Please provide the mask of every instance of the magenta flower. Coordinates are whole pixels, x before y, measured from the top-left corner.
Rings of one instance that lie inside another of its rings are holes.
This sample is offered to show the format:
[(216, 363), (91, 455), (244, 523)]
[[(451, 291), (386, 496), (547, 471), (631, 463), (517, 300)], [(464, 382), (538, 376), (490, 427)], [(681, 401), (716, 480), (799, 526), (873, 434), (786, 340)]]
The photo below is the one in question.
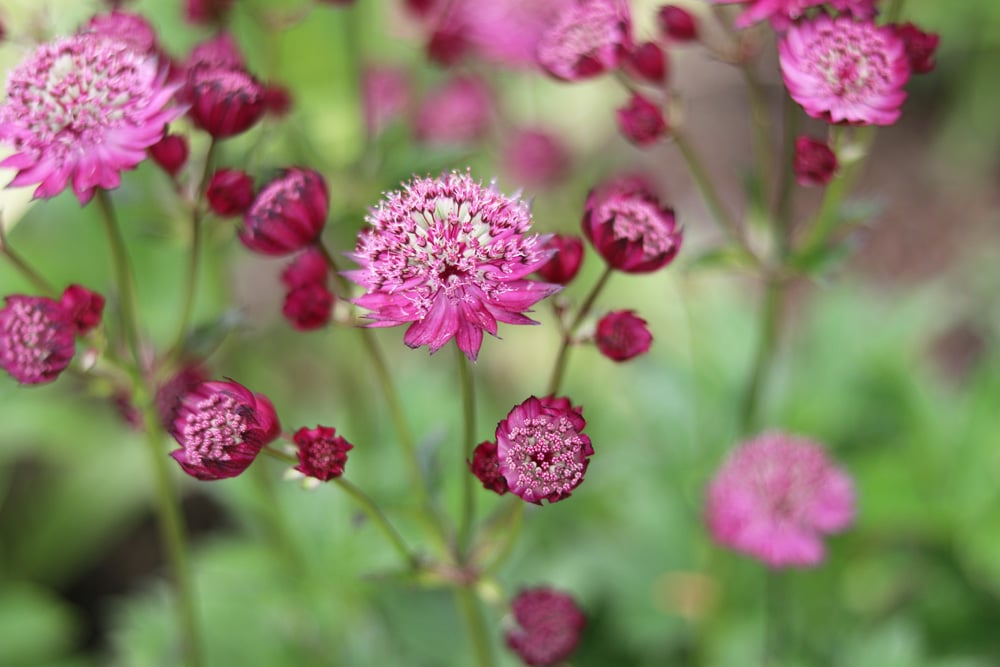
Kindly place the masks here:
[(694, 40), (698, 38), (698, 26), (692, 14), (682, 7), (674, 5), (664, 5), (658, 9), (657, 14), (658, 23), (662, 34), (671, 40), (678, 42), (685, 42)]
[(935, 33), (925, 32), (913, 23), (908, 23), (893, 26), (896, 33), (903, 41), (912, 73), (917, 74), (923, 74), (931, 72), (935, 67), (935, 54), (941, 37)]
[(257, 123), (266, 111), (263, 86), (249, 73), (239, 67), (224, 67), (199, 66), (189, 72), (186, 91), (191, 103), (189, 115), (195, 125), (217, 139), (228, 138), (245, 132)]
[(18, 295), (12, 295), (5, 298), (6, 304), (0, 311), (0, 366), (21, 384), (43, 384), (54, 380), (69, 364), (75, 352), (75, 328), (73, 320), (61, 304), (49, 298)]
[(247, 211), (253, 202), (255, 197), (253, 178), (243, 170), (223, 168), (213, 173), (205, 192), (205, 196), (212, 211), (221, 217), (228, 217), (241, 215)]
[(181, 398), (171, 432), (181, 447), (170, 453), (187, 474), (202, 480), (213, 480), (234, 477), (242, 473), (255, 459), (262, 447), (274, 440), (280, 434), (280, 425), (273, 406), (265, 396), (253, 393), (242, 385), (233, 381), (212, 381), (201, 383)]
[(188, 362), (175, 373), (159, 385), (154, 398), (154, 402), (161, 425), (169, 432), (173, 429), (173, 425), (181, 405), (181, 399), (199, 385), (210, 380), (210, 375), (206, 368), (199, 362)]
[(768, 19), (775, 30), (785, 30), (794, 22), (804, 18), (810, 9), (826, 6), (859, 19), (872, 19), (876, 14), (876, 0), (709, 0), (718, 4), (743, 4), (747, 7), (736, 19), (735, 25), (741, 29)]
[(654, 84), (662, 84), (666, 80), (668, 69), (667, 57), (661, 46), (655, 42), (649, 41), (637, 45), (631, 50), (625, 63), (627, 72), (634, 78)]
[(176, 177), (187, 161), (189, 154), (189, 147), (186, 139), (183, 135), (167, 134), (159, 141), (148, 148), (148, 153), (155, 163), (161, 167), (164, 171), (172, 177)]
[(796, 139), (793, 165), (793, 169), (798, 183), (803, 186), (824, 185), (829, 182), (838, 168), (838, 161), (836, 155), (829, 147), (826, 142), (805, 136), (801, 136)]
[(570, 152), (562, 141), (552, 133), (541, 129), (522, 128), (515, 131), (505, 143), (502, 159), (505, 171), (519, 184), (528, 187), (536, 188), (554, 185), (567, 175), (570, 164)]
[(630, 309), (608, 313), (598, 322), (595, 335), (595, 342), (602, 355), (614, 361), (619, 362), (625, 361), (648, 352), (653, 339), (645, 320), (638, 317)]
[(462, 0), (454, 3), (454, 11), (469, 49), (482, 58), (508, 67), (531, 68), (537, 65), (536, 56), (540, 40), (547, 29), (556, 22), (561, 12), (573, 4), (576, 0), (492, 0), (488, 3), (477, 0)]
[(124, 42), (140, 53), (147, 54), (155, 54), (157, 47), (157, 41), (156, 34), (151, 24), (141, 15), (120, 11), (116, 9), (109, 13), (96, 15), (81, 29), (80, 33), (90, 33)]
[(651, 145), (666, 134), (668, 129), (667, 123), (659, 106), (638, 93), (634, 93), (627, 106), (621, 108), (616, 111), (618, 126), (624, 137), (637, 146), (644, 147)]
[(279, 256), (291, 254), (312, 244), (319, 238), (325, 225), (329, 207), (328, 189), (324, 177), (314, 170), (293, 166), (266, 185), (257, 195), (251, 206), (244, 216), (244, 223), (238, 237), (248, 249), (266, 255)]
[(372, 326), (385, 327), (411, 323), (403, 340), (411, 348), (427, 345), (433, 354), (454, 337), (460, 350), (471, 360), (477, 359), (484, 331), (497, 336), (497, 321), (512, 324), (536, 324), (522, 313), (542, 299), (558, 291), (559, 286), (524, 279), (547, 261), (551, 254), (541, 248), (545, 238), (527, 234), (532, 221), (529, 206), (517, 198), (500, 194), (494, 186), (485, 188), (468, 174), (450, 173), (436, 179), (416, 178), (404, 185), (403, 190), (390, 193), (366, 218), (373, 227), (361, 233), (352, 257), (362, 268), (345, 274), (368, 291), (354, 302), (371, 311)]
[(586, 618), (572, 597), (547, 587), (538, 587), (520, 591), (511, 604), (511, 609), (516, 625), (505, 633), (506, 644), (529, 666), (549, 666), (566, 660), (576, 648), (586, 624)]
[(511, 492), (528, 502), (540, 505), (543, 498), (551, 503), (564, 499), (582, 482), (594, 451), (589, 437), (581, 432), (586, 424), (581, 407), (573, 407), (567, 397), (545, 397), (540, 399), (532, 396), (512, 409), (497, 426), (496, 437), (499, 471), (506, 479)]
[(60, 304), (69, 320), (72, 324), (76, 334), (83, 335), (95, 328), (100, 323), (105, 303), (105, 299), (101, 294), (94, 292), (76, 284), (72, 284), (65, 289), (60, 299)]
[(814, 442), (772, 431), (744, 443), (732, 452), (709, 486), (706, 513), (708, 527), (715, 540), (721, 544), (759, 559), (774, 568), (793, 566), (815, 566), (823, 560), (825, 551), (822, 539), (824, 535), (839, 532), (848, 527), (854, 517), (854, 493), (851, 478), (828, 459), (823, 448)]
[(388, 65), (371, 65), (364, 68), (361, 78), (363, 113), (369, 136), (378, 136), (393, 121), (403, 113), (411, 103), (412, 94), (410, 76), (406, 70)]
[(471, 472), (482, 484), (484, 488), (502, 496), (509, 491), (506, 478), (500, 473), (496, 442), (484, 441), (475, 448), (473, 454), (473, 459), (467, 462)]
[(228, 33), (223, 31), (218, 33), (212, 38), (199, 43), (193, 47), (184, 66), (185, 70), (189, 73), (200, 67), (219, 68), (230, 68), (245, 69), (245, 59), (236, 40)]
[(552, 258), (537, 270), (538, 275), (547, 282), (562, 285), (566, 285), (576, 277), (582, 263), (584, 248), (583, 240), (578, 236), (555, 234), (544, 245), (545, 249), (555, 250)]
[(606, 71), (615, 69), (631, 48), (631, 22), (627, 4), (622, 0), (579, 0), (574, 4), (562, 10), (556, 22), (541, 36), (537, 52), (538, 63), (552, 76), (565, 81), (575, 81), (596, 76)]
[(97, 187), (109, 189), (119, 186), (122, 171), (132, 169), (146, 158), (146, 149), (163, 138), (165, 125), (183, 113), (184, 108), (168, 107), (176, 87), (164, 84), (165, 75), (156, 58), (136, 51), (127, 43), (88, 33), (42, 44), (8, 76), (6, 100), (0, 106), (0, 141), (15, 149), (0, 165), (19, 170), (10, 186), (39, 184), (34, 193), (35, 198), (51, 198), (71, 184), (81, 205), (89, 201)]
[(457, 144), (473, 142), (483, 138), (489, 128), (494, 104), (491, 91), (481, 79), (471, 76), (458, 76), (446, 82), (429, 93), (421, 103), (417, 113), (415, 135), (419, 141), (435, 144)]
[(677, 226), (673, 210), (660, 205), (656, 197), (634, 180), (630, 178), (612, 181), (591, 191), (588, 197), (582, 223), (583, 232), (598, 252), (612, 268), (629, 273), (643, 273), (655, 271), (669, 264), (678, 253), (682, 240), (682, 230)]
[(792, 26), (778, 44), (781, 70), (790, 95), (810, 116), (834, 123), (889, 125), (895, 122), (901, 114), (900, 108), (906, 97), (903, 87), (909, 78), (910, 68), (904, 44), (891, 27), (856, 21), (846, 17), (832, 18), (824, 14)]
[(343, 475), (348, 453), (354, 446), (341, 436), (336, 435), (335, 428), (318, 426), (314, 429), (300, 428), (294, 435), (299, 463), (294, 469), (308, 477), (326, 482)]

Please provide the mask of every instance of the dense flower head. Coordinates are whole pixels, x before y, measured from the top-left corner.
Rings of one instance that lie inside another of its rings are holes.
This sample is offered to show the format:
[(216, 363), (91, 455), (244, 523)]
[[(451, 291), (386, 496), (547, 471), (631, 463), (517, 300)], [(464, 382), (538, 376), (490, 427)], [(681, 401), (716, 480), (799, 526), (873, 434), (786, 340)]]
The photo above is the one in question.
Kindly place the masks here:
[(244, 216), (244, 224), (239, 233), (239, 238), (247, 248), (255, 252), (275, 256), (287, 255), (313, 244), (319, 237), (325, 225), (329, 207), (328, 187), (323, 176), (314, 170), (293, 166), (263, 187)]
[(484, 81), (474, 76), (462, 75), (451, 79), (429, 92), (421, 103), (417, 113), (415, 132), (417, 139), (424, 142), (438, 144), (453, 144), (473, 142), (482, 138), (488, 131), (494, 103), (492, 93)]
[(403, 339), (411, 348), (427, 345), (433, 353), (454, 337), (460, 350), (472, 361), (477, 357), (485, 331), (496, 337), (498, 321), (513, 324), (535, 324), (522, 313), (560, 287), (524, 279), (548, 260), (551, 253), (542, 248), (545, 239), (527, 233), (532, 221), (529, 206), (518, 198), (501, 194), (495, 186), (485, 187), (466, 173), (449, 173), (437, 178), (415, 178), (398, 191), (387, 194), (367, 218), (371, 226), (360, 234), (353, 258), (362, 268), (345, 274), (368, 291), (354, 302), (371, 311), (372, 326), (384, 327), (411, 323)]
[(823, 535), (842, 531), (851, 523), (854, 513), (854, 493), (851, 478), (829, 460), (822, 446), (811, 441), (771, 431), (740, 445), (731, 453), (709, 486), (706, 513), (708, 527), (715, 540), (721, 544), (759, 559), (774, 568), (793, 566), (815, 566), (824, 559)]
[(592, 77), (616, 68), (631, 48), (631, 21), (627, 4), (622, 0), (579, 0), (574, 4), (567, 6), (559, 15), (557, 20), (543, 34), (538, 44), (537, 59), (542, 68), (556, 78), (567, 81), (575, 81)]
[(540, 505), (543, 499), (553, 503), (567, 497), (582, 481), (594, 451), (589, 437), (582, 432), (586, 424), (581, 407), (574, 407), (568, 398), (551, 396), (540, 398), (532, 396), (511, 410), (507, 417), (498, 424), (495, 434), (500, 472), (506, 478), (510, 491), (524, 500)]
[(658, 24), (662, 33), (671, 40), (679, 42), (691, 41), (698, 38), (698, 26), (693, 16), (685, 9), (676, 5), (665, 5), (660, 7), (657, 13)]
[(745, 4), (745, 10), (737, 17), (735, 25), (740, 28), (745, 28), (767, 19), (775, 30), (786, 30), (793, 22), (803, 19), (811, 11), (825, 6), (858, 19), (872, 19), (877, 13), (876, 4), (877, 0), (709, 0), (718, 4)]
[(484, 488), (501, 496), (509, 491), (506, 478), (500, 473), (496, 442), (484, 441), (474, 449), (472, 460), (467, 461), (470, 471), (482, 484)]
[(586, 203), (582, 226), (585, 235), (609, 265), (618, 270), (631, 273), (643, 273), (657, 270), (672, 262), (682, 244), (682, 231), (677, 225), (673, 210), (667, 207), (662, 207), (656, 197), (638, 181), (630, 179), (617, 179), (591, 191)]
[(241, 170), (224, 168), (216, 171), (212, 176), (206, 189), (205, 195), (211, 209), (215, 214), (224, 217), (236, 216), (245, 213), (253, 202), (255, 194), (253, 177)]
[(393, 121), (404, 112), (411, 103), (412, 93), (409, 73), (404, 69), (388, 65), (368, 65), (362, 72), (361, 78), (363, 113), (369, 136), (378, 136)]
[(818, 185), (824, 185), (829, 182), (838, 168), (838, 161), (836, 155), (830, 148), (826, 142), (806, 136), (801, 136), (796, 139), (793, 163), (793, 169), (798, 183), (805, 186)]
[(99, 14), (91, 18), (81, 31), (83, 33), (91, 33), (125, 42), (140, 53), (153, 54), (157, 51), (157, 39), (155, 31), (150, 23), (142, 15), (115, 10), (107, 14)]
[(168, 433), (172, 431), (177, 416), (177, 412), (181, 405), (181, 399), (199, 385), (210, 380), (210, 375), (205, 366), (197, 362), (187, 362), (158, 386), (154, 399), (154, 404), (161, 424)]
[(286, 319), (298, 330), (311, 330), (319, 328), (327, 324), (331, 318), (334, 296), (328, 286), (329, 266), (321, 250), (314, 247), (309, 247), (297, 256), (283, 271), (281, 278), (287, 289), (282, 311)]
[(506, 643), (528, 666), (550, 666), (567, 659), (576, 648), (586, 624), (586, 617), (570, 595), (545, 587), (539, 587), (520, 591), (511, 604), (511, 611), (517, 626), (508, 630), (505, 635)]
[(148, 148), (148, 152), (153, 161), (172, 177), (176, 176), (186, 163), (189, 155), (189, 147), (185, 136), (174, 134), (167, 134), (159, 141)]
[(931, 72), (935, 67), (935, 54), (941, 37), (935, 33), (925, 32), (914, 24), (909, 22), (904, 24), (894, 26), (895, 33), (903, 40), (905, 49), (912, 73), (917, 74), (923, 74)]
[(75, 332), (80, 335), (86, 334), (97, 326), (101, 319), (105, 303), (105, 299), (102, 295), (76, 284), (72, 284), (65, 289), (60, 299), (60, 303), (70, 321), (73, 325)]
[(315, 429), (300, 428), (294, 435), (293, 439), (297, 448), (299, 463), (294, 469), (307, 476), (325, 482), (343, 475), (348, 453), (354, 446), (341, 436), (337, 435), (335, 429), (318, 425)]
[(595, 342), (599, 350), (604, 356), (617, 362), (625, 361), (648, 352), (653, 339), (645, 320), (636, 316), (632, 310), (623, 310), (609, 313), (600, 319), (597, 325), (595, 336)]
[(627, 105), (617, 110), (616, 115), (618, 126), (624, 137), (634, 144), (641, 147), (649, 146), (665, 135), (668, 129), (667, 122), (659, 105), (654, 103), (638, 93), (633, 93)]
[(778, 47), (782, 74), (790, 95), (810, 116), (834, 123), (889, 125), (895, 122), (901, 114), (900, 108), (906, 97), (903, 87), (909, 78), (910, 68), (904, 44), (891, 27), (856, 21), (847, 17), (832, 18), (824, 14), (813, 19), (794, 24), (780, 41)]
[(550, 260), (537, 270), (538, 275), (546, 282), (565, 285), (572, 281), (576, 277), (582, 263), (584, 251), (584, 243), (580, 237), (572, 235), (554, 234), (546, 242), (543, 248), (554, 251)]
[(536, 128), (522, 128), (514, 131), (505, 143), (502, 159), (505, 171), (520, 185), (534, 188), (552, 186), (567, 176), (570, 164), (570, 153), (565, 144), (551, 132)]
[(52, 381), (68, 366), (75, 352), (75, 329), (73, 321), (60, 303), (46, 297), (12, 295), (5, 298), (5, 308), (0, 309), (0, 366), (21, 384), (40, 384)]
[(88, 202), (97, 188), (113, 189), (120, 184), (120, 172), (131, 169), (146, 158), (146, 149), (161, 140), (166, 124), (183, 113), (183, 108), (168, 106), (176, 88), (164, 83), (165, 74), (155, 57), (136, 51), (127, 43), (90, 32), (42, 44), (8, 75), (6, 98), (0, 106), (0, 142), (12, 146), (15, 152), (0, 163), (19, 170), (10, 186), (39, 184), (34, 193), (35, 198), (53, 197), (71, 184), (80, 203)]
[(189, 115), (196, 126), (204, 130), (217, 139), (232, 137), (248, 130), (260, 120), (266, 110), (264, 102), (264, 88), (253, 76), (240, 67), (214, 66), (198, 66), (189, 72), (186, 93), (189, 97), (191, 105)]
[(216, 480), (240, 475), (253, 461), (262, 447), (274, 440), (280, 434), (280, 424), (272, 404), (264, 395), (254, 393), (242, 385), (231, 380), (203, 382), (183, 396), (177, 409), (171, 433), (181, 447), (170, 453), (187, 474), (202, 480)]
[(626, 62), (626, 71), (634, 78), (654, 84), (661, 84), (666, 80), (668, 68), (667, 57), (661, 46), (655, 42), (649, 41), (636, 45), (629, 53)]

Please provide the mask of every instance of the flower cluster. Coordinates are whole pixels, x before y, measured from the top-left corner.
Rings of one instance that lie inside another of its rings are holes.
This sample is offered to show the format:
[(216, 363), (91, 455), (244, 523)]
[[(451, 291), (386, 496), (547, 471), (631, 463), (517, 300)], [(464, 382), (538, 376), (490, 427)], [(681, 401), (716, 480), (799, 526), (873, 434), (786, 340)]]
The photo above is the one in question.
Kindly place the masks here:
[(294, 469), (307, 477), (321, 481), (329, 481), (343, 475), (348, 453), (354, 446), (342, 437), (337, 435), (335, 429), (331, 427), (318, 426), (314, 429), (300, 428), (293, 437), (296, 446), (299, 463)]
[(505, 636), (507, 644), (527, 665), (538, 666), (554, 665), (568, 658), (576, 648), (586, 624), (586, 618), (572, 597), (567, 594), (545, 587), (522, 590), (511, 603), (511, 610), (516, 626), (508, 630)]

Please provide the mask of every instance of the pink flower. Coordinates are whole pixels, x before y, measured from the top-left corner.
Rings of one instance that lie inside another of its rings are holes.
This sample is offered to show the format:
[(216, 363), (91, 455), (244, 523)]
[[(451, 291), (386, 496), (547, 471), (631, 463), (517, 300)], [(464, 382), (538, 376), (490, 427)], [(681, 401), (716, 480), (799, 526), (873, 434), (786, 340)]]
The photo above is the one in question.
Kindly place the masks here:
[(595, 341), (599, 350), (604, 356), (617, 362), (625, 361), (648, 352), (653, 339), (645, 320), (638, 317), (630, 310), (609, 312), (598, 322), (595, 337)]
[(329, 266), (321, 250), (315, 247), (309, 247), (297, 256), (283, 271), (281, 279), (288, 289), (282, 309), (283, 314), (296, 330), (304, 331), (316, 329), (326, 325), (330, 320), (335, 297), (328, 287)]
[(201, 383), (184, 395), (177, 410), (171, 433), (181, 447), (171, 452), (171, 456), (178, 462), (186, 473), (201, 480), (215, 480), (238, 476), (253, 462), (262, 447), (273, 441), (280, 434), (280, 424), (272, 404), (265, 396), (253, 393), (242, 385), (233, 381), (212, 381)]
[(549, 666), (566, 660), (576, 648), (586, 624), (586, 618), (572, 597), (547, 587), (539, 587), (520, 591), (511, 604), (511, 610), (517, 626), (506, 631), (506, 644), (529, 666)]
[(668, 67), (665, 53), (661, 47), (655, 42), (650, 41), (637, 45), (629, 52), (625, 70), (634, 78), (654, 84), (662, 84), (666, 79)]
[(679, 42), (691, 41), (698, 38), (698, 28), (694, 17), (682, 7), (674, 5), (665, 5), (660, 7), (657, 13), (658, 22), (662, 33), (671, 40)]
[(197, 24), (220, 24), (225, 22), (231, 9), (234, 0), (186, 0), (185, 7), (185, 16), (189, 22)]
[(290, 90), (281, 84), (272, 82), (264, 86), (263, 97), (264, 105), (266, 113), (279, 118), (286, 116), (291, 110), (293, 103), (293, 99)]
[(539, 64), (551, 75), (564, 81), (575, 81), (592, 77), (616, 68), (631, 48), (631, 23), (627, 4), (622, 0), (579, 0), (574, 4), (566, 7), (552, 26), (544, 32), (538, 44), (537, 57)]
[(537, 274), (547, 282), (562, 285), (566, 285), (574, 279), (578, 272), (582, 263), (584, 247), (583, 240), (578, 236), (555, 234), (544, 244), (543, 249), (555, 251), (550, 260), (537, 270)]
[(345, 274), (368, 291), (354, 303), (371, 311), (372, 326), (383, 327), (411, 323), (403, 340), (411, 348), (428, 345), (432, 354), (454, 337), (460, 350), (471, 360), (477, 359), (484, 331), (497, 336), (497, 321), (513, 324), (536, 324), (522, 313), (535, 303), (558, 290), (557, 286), (524, 279), (547, 261), (551, 254), (542, 249), (543, 239), (527, 233), (532, 222), (529, 206), (517, 198), (500, 194), (494, 186), (486, 188), (466, 174), (450, 173), (436, 179), (415, 178), (398, 191), (388, 194), (366, 219), (373, 226), (360, 234), (353, 258), (362, 268)]
[(245, 59), (236, 41), (229, 33), (222, 31), (210, 39), (199, 43), (193, 47), (185, 64), (186, 71), (190, 73), (199, 67), (222, 68), (232, 68), (245, 69)]
[(906, 93), (902, 90), (909, 77), (910, 69), (904, 44), (891, 27), (856, 21), (846, 17), (833, 18), (821, 14), (814, 19), (792, 25), (778, 44), (781, 70), (790, 95), (811, 116), (835, 123), (890, 125), (899, 118)]
[(772, 431), (740, 445), (731, 453), (709, 486), (706, 513), (709, 530), (720, 544), (759, 559), (774, 568), (793, 566), (815, 566), (824, 559), (823, 536), (846, 529), (854, 517), (854, 493), (851, 478), (828, 459), (823, 448), (814, 442)]
[(896, 33), (903, 41), (912, 72), (916, 74), (930, 73), (934, 68), (936, 64), (934, 59), (940, 38), (938, 34), (925, 32), (912, 23), (893, 26)]
[(460, 76), (452, 79), (430, 92), (422, 102), (417, 114), (415, 134), (420, 141), (437, 144), (467, 143), (476, 141), (482, 138), (488, 130), (491, 119), (493, 104), (492, 94), (486, 84), (481, 80), (472, 76)]
[(156, 34), (151, 24), (141, 15), (115, 10), (108, 14), (96, 15), (81, 29), (80, 33), (90, 33), (124, 42), (130, 45), (133, 49), (142, 54), (153, 55), (157, 50), (157, 41)]
[(793, 167), (797, 182), (803, 186), (818, 185), (824, 185), (829, 182), (838, 168), (837, 157), (825, 142), (805, 136), (801, 136), (796, 139)]
[(540, 399), (532, 396), (511, 410), (507, 417), (498, 424), (496, 431), (497, 452), (500, 472), (505, 478), (511, 492), (528, 502), (541, 505), (543, 498), (551, 503), (564, 499), (582, 482), (594, 451), (589, 437), (582, 432), (586, 424), (581, 407), (573, 407), (567, 397), (545, 397)]
[(347, 452), (354, 447), (341, 436), (336, 435), (335, 428), (318, 426), (314, 429), (300, 428), (294, 436), (299, 463), (294, 469), (307, 476), (325, 482), (343, 475), (347, 459)]
[(638, 93), (634, 93), (627, 106), (617, 109), (616, 114), (619, 128), (625, 138), (639, 147), (647, 147), (666, 135), (668, 129), (666, 121), (659, 106)]
[(216, 214), (222, 217), (228, 217), (240, 215), (246, 212), (254, 200), (255, 195), (253, 177), (241, 170), (222, 168), (213, 174), (206, 189), (205, 195), (211, 209)]
[(70, 321), (73, 325), (76, 334), (83, 335), (95, 328), (100, 323), (106, 299), (101, 295), (76, 284), (72, 284), (66, 288), (61, 296), (60, 303)]
[(531, 68), (537, 65), (536, 56), (540, 40), (547, 29), (555, 23), (562, 11), (573, 4), (576, 0), (492, 0), (486, 3), (479, 0), (459, 0), (455, 10), (469, 49), (484, 59), (510, 67), (521, 68)]
[(32, 54), (9, 74), (6, 99), (0, 107), (0, 142), (13, 146), (15, 153), (0, 162), (0, 166), (19, 170), (11, 185), (20, 186), (39, 183), (33, 195), (37, 198), (54, 197), (70, 183), (81, 205), (89, 201), (97, 187), (112, 189), (120, 185), (120, 172), (131, 169), (146, 158), (146, 149), (162, 139), (165, 125), (183, 113), (184, 108), (167, 108), (176, 88), (164, 84), (165, 72), (159, 66), (156, 58), (136, 51), (129, 44), (90, 33), (61, 39), (38, 46)]
[(150, 146), (147, 150), (153, 161), (172, 177), (176, 176), (186, 163), (189, 155), (189, 149), (187, 141), (183, 135), (167, 134), (160, 141)]
[(471, 472), (482, 484), (484, 488), (502, 496), (508, 492), (507, 480), (500, 474), (496, 443), (489, 441), (478, 444), (473, 453), (473, 459), (467, 462)]
[[(189, 362), (164, 382), (159, 385), (154, 398), (154, 402), (160, 422), (166, 431), (171, 432), (181, 404), (181, 399), (199, 385), (209, 380), (210, 376), (205, 367), (198, 362)], [(141, 420), (141, 411), (138, 416)]]
[(528, 187), (536, 188), (554, 185), (567, 175), (570, 161), (569, 151), (563, 142), (551, 133), (541, 129), (525, 129), (517, 129), (505, 143), (502, 159), (505, 171), (509, 173), (518, 184)]
[(592, 190), (587, 200), (582, 225), (584, 234), (611, 267), (627, 273), (643, 273), (655, 271), (669, 264), (678, 253), (682, 240), (682, 232), (677, 226), (673, 210), (660, 205), (656, 197), (631, 178), (618, 181), (612, 181), (602, 187)]
[(403, 69), (387, 65), (371, 65), (364, 68), (361, 77), (363, 112), (369, 136), (378, 136), (393, 121), (403, 113), (410, 104), (412, 93), (409, 74)]
[(744, 28), (768, 19), (775, 30), (785, 30), (794, 22), (806, 17), (808, 10), (826, 5), (834, 9), (859, 19), (872, 19), (876, 14), (875, 0), (709, 0), (718, 4), (746, 4), (746, 10), (736, 18), (735, 26)]
[(262, 189), (244, 216), (244, 224), (239, 233), (239, 238), (248, 249), (262, 254), (276, 256), (288, 255), (309, 246), (318, 239), (325, 225), (329, 207), (328, 191), (325, 179), (317, 172), (308, 168), (293, 167), (286, 170)]
[(5, 298), (6, 304), (0, 311), (0, 366), (21, 384), (42, 384), (55, 380), (61, 372), (67, 368), (75, 352), (75, 329), (74, 322), (61, 304), (49, 298), (20, 295), (12, 295)]
[(266, 110), (264, 102), (264, 88), (254, 77), (241, 68), (221, 66), (217, 67), (203, 65), (195, 68), (189, 72), (186, 93), (189, 97), (191, 105), (189, 115), (195, 125), (217, 139), (228, 138), (245, 132), (259, 121)]

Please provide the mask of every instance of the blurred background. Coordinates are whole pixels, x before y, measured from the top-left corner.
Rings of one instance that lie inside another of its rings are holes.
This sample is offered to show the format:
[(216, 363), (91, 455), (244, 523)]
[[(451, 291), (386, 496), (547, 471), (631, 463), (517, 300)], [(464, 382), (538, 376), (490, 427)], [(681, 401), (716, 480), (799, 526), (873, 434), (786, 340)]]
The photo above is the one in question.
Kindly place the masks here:
[[(700, 518), (705, 484), (738, 437), (737, 408), (755, 343), (758, 284), (745, 273), (695, 260), (720, 240), (673, 144), (633, 148), (617, 133), (613, 112), (628, 96), (612, 79), (563, 85), (535, 73), (473, 64), (446, 69), (427, 63), (425, 29), (394, 0), (359, 0), (349, 9), (297, 1), (236, 0), (231, 27), (254, 73), (287, 88), (293, 101), (288, 115), (222, 145), (218, 164), (248, 169), (260, 184), (284, 165), (305, 164), (328, 176), (332, 209), (325, 239), (339, 252), (351, 250), (368, 206), (408, 177), (470, 166), (474, 175), (531, 198), (538, 232), (577, 232), (587, 190), (612, 174), (640, 171), (654, 181), (685, 227), (685, 249), (671, 268), (648, 276), (615, 275), (595, 312), (632, 308), (649, 322), (655, 341), (648, 356), (615, 365), (587, 346), (574, 351), (563, 388), (584, 411), (596, 453), (584, 484), (565, 503), (529, 509), (520, 543), (497, 577), (502, 590), (491, 613), (500, 647), (504, 596), (544, 583), (573, 593), (590, 620), (572, 665), (752, 665), (762, 642), (764, 573), (758, 564), (712, 545)], [(935, 72), (912, 80), (901, 122), (879, 132), (852, 201), (868, 214), (852, 238), (853, 254), (831, 270), (794, 286), (782, 324), (780, 353), (762, 405), (763, 423), (823, 442), (857, 481), (859, 512), (854, 528), (832, 540), (825, 565), (785, 576), (790, 665), (985, 667), (1000, 664), (1000, 299), (998, 224), (1000, 220), (1000, 93), (994, 66), (1000, 56), (1000, 3), (907, 0), (902, 17), (942, 36)], [(126, 425), (109, 388), (87, 387), (69, 376), (43, 387), (20, 387), (5, 375), (0, 387), (0, 665), (175, 665), (176, 630), (157, 533), (143, 436)], [(465, 665), (467, 653), (449, 591), (402, 584), (393, 555), (337, 487), (303, 491), (274, 460), (260, 460), (239, 479), (197, 484), (181, 475), (209, 665)], [(281, 318), (280, 260), (261, 259), (233, 241), (233, 223), (213, 218), (196, 318), (240, 322), (209, 361), (216, 377), (229, 376), (273, 399), (286, 430), (323, 423), (354, 442), (346, 475), (380, 501), (414, 542), (420, 533), (409, 512), (413, 497), (372, 375), (349, 330), (297, 333)], [(685, 128), (734, 211), (742, 209), (744, 176), (752, 166), (746, 95), (738, 72), (691, 43), (669, 49), (670, 71), (681, 107), (671, 123)], [(163, 345), (173, 333), (187, 242), (187, 222), (166, 176), (147, 160), (114, 192), (138, 275), (141, 317), (147, 334)], [(12, 245), (54, 282), (110, 291), (107, 250), (94, 213), (68, 194), (29, 205), (30, 189), (0, 192), (4, 228)], [(452, 354), (405, 349), (401, 329), (379, 330), (442, 506), (458, 506), (461, 409)], [(512, 405), (544, 390), (559, 335), (547, 303), (536, 314), (543, 326), (501, 328), (502, 340), (486, 339), (476, 369), (480, 440), (488, 439)], [(101, 7), (96, 2), (1, 0), (0, 70), (8, 71), (34, 42), (73, 31)], [(443, 105), (444, 87), (459, 72), (487, 85), (489, 123), (475, 138), (445, 140), (417, 122), (424, 101)], [(370, 141), (362, 105), (362, 74), (376, 65), (404, 73), (409, 99)], [(144, 0), (126, 5), (151, 20), (166, 51), (180, 58), (212, 30), (186, 23), (179, 1)], [(565, 159), (541, 177), (512, 162), (508, 150), (523, 128), (542, 128), (566, 148)], [(761, 72), (777, 117), (783, 94), (772, 43), (763, 43)], [(602, 262), (592, 252), (562, 298), (579, 301), (598, 277)], [(656, 2), (632, 2), (637, 34), (652, 36)], [(0, 262), (0, 294), (31, 292), (31, 286)], [(807, 218), (820, 193), (799, 188), (795, 210)], [(481, 517), (511, 500), (483, 492), (479, 496)], [(208, 143), (190, 132), (194, 160)], [(678, 2), (703, 17), (705, 3)]]

